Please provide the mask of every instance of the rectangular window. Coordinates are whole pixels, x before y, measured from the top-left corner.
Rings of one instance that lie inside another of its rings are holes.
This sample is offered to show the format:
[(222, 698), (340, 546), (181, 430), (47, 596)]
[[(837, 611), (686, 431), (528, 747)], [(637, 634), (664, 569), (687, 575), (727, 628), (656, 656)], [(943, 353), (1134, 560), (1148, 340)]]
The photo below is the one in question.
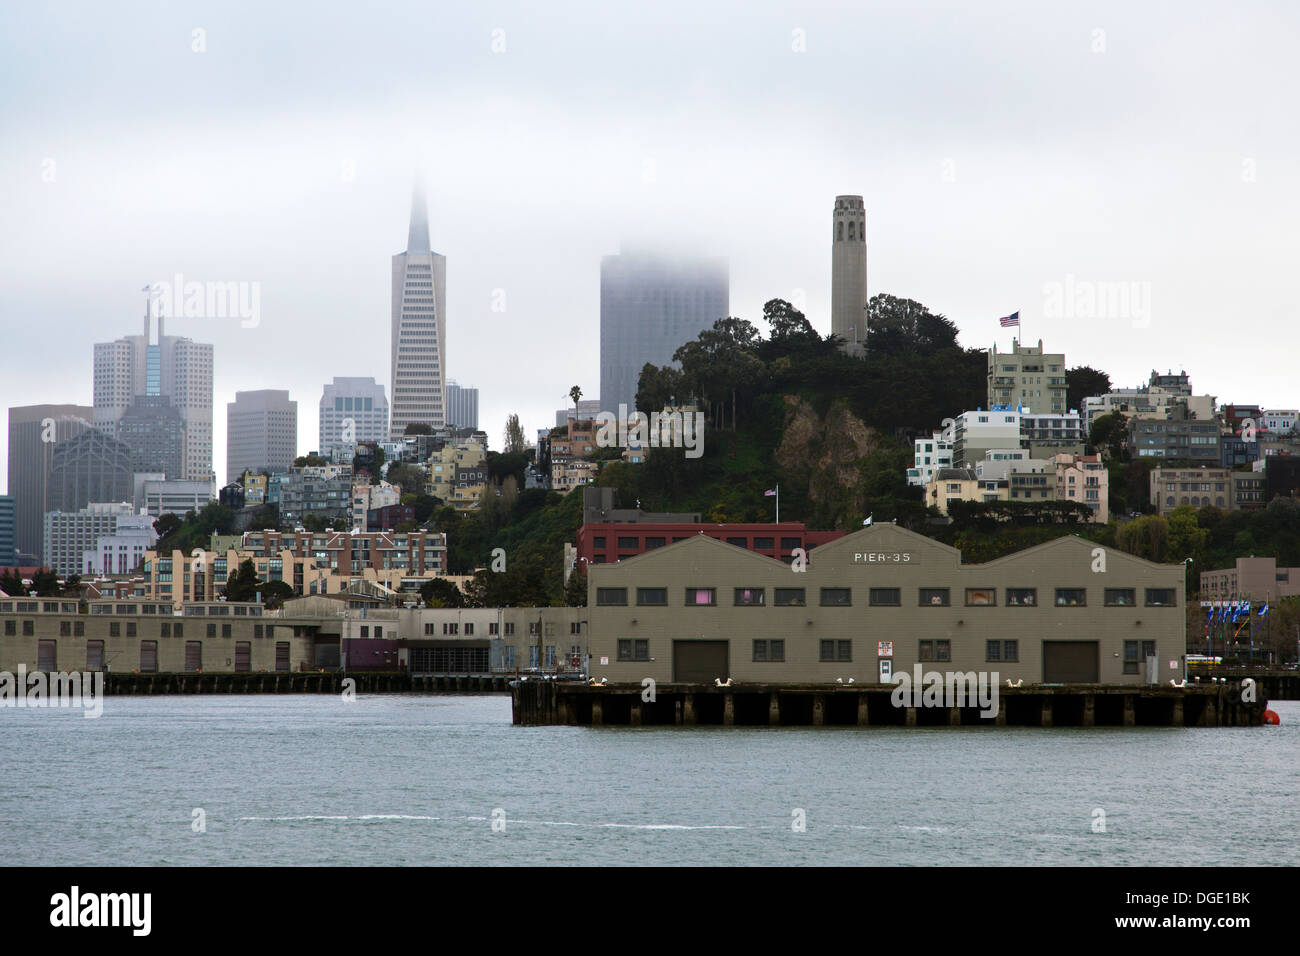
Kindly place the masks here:
[(1006, 604), (1010, 607), (1031, 607), (1036, 606), (1036, 588), (1006, 588)]
[(648, 639), (619, 639), (617, 644), (618, 660), (623, 661), (649, 661)]
[(637, 588), (637, 602), (638, 606), (666, 606), (668, 602), (668, 592), (667, 588), (648, 588)]
[(126, 637), (137, 637), (137, 626), (135, 622), (126, 622)]
[(1139, 653), (1140, 646), (1138, 641), (1124, 641), (1123, 673), (1127, 675), (1131, 674), (1135, 675), (1139, 673), (1139, 666), (1140, 662)]
[(805, 606), (805, 588), (776, 588), (774, 592), (774, 600), (775, 606)]
[(919, 591), (919, 597), (918, 602), (920, 606), (949, 606), (950, 602), (950, 593), (948, 588), (921, 588)]
[(754, 537), (753, 542), (754, 550), (773, 550), (774, 546), (774, 539), (770, 537)]
[(738, 588), (734, 588), (734, 606), (765, 606), (765, 588)]
[(713, 588), (685, 588), (685, 604), (688, 606), (712, 606), (716, 605), (716, 590)]
[(646, 550), (658, 548), (665, 546), (666, 542), (665, 537), (646, 537), (644, 546)]
[(160, 637), (171, 637), (172, 627), (169, 622), (164, 622), (160, 624)]
[(819, 645), (819, 659), (823, 662), (851, 662), (852, 658), (851, 648), (853, 643), (849, 640), (820, 640)]
[(986, 661), (993, 662), (997, 662), (1001, 660), (1001, 650), (1002, 642), (999, 640), (986, 640)]
[(513, 636), (515, 632), (515, 626), (514, 622), (506, 622), (504, 625), (504, 632), (505, 636)]
[(264, 638), (264, 625), (260, 624), (254, 624), (254, 638)]
[[(473, 636), (474, 632), (474, 622), (465, 622), (464, 633), (467, 636)], [(381, 637), (381, 628), (376, 627), (376, 637)]]
[(627, 602), (627, 588), (597, 588), (597, 606), (626, 606)]
[(604, 549), (606, 546), (606, 539), (602, 536), (597, 536), (593, 538), (593, 548)]
[(109, 624), (109, 636), (114, 637), (121, 637), (121, 626), (120, 622), (114, 621)]
[(17, 632), (17, 622), (13, 620), (6, 620), (4, 623), (4, 634), (7, 636), (16, 636)]
[(158, 668), (157, 647), (157, 641), (151, 640), (144, 640), (140, 642), (140, 657), (139, 668), (142, 673), (156, 673)]
[(851, 588), (821, 588), (820, 593), (820, 602), (822, 606), (851, 606)]
[(1055, 603), (1057, 607), (1076, 606), (1086, 606), (1086, 589), (1078, 588), (1058, 588), (1055, 592)]
[(71, 628), (72, 622), (68, 621), (60, 621), (60, 636), (67, 637), (71, 637)]
[(232, 625), (228, 623), (223, 623), (221, 626), (221, 636), (224, 638), (228, 638), (232, 637)]
[(996, 592), (994, 588), (965, 588), (965, 606), (991, 606), (996, 604)]
[(85, 635), (85, 623), (82, 621), (75, 621), (73, 628), (73, 635), (79, 637)]
[(753, 641), (753, 662), (784, 662), (784, 639), (760, 639)]
[(1146, 606), (1157, 607), (1163, 607), (1174, 606), (1176, 603), (1176, 589), (1147, 588), (1145, 592), (1145, 600)]
[(202, 667), (202, 642), (198, 641), (188, 641), (185, 647), (185, 672), (194, 672), (201, 671)]
[(1018, 640), (1005, 640), (1003, 643), (1003, 660), (1010, 662), (1018, 662)]
[(206, 637), (211, 638), (215, 638), (217, 633), (217, 625), (211, 622), (206, 624)]
[(184, 628), (182, 622), (175, 622), (173, 628), (173, 636), (177, 638), (184, 638)]
[(30, 620), (24, 620), (22, 623), (22, 630), (23, 636), (34, 636), (34, 621)]
[(797, 537), (781, 537), (781, 550), (786, 551), (792, 550), (802, 546), (801, 538)]
[(639, 549), (639, 538), (631, 536), (621, 536), (617, 538), (617, 547), (620, 549)]
[(234, 666), (235, 672), (251, 672), (251, 642), (243, 641), (238, 641), (235, 646)]
[(901, 602), (900, 589), (896, 588), (869, 588), (869, 606), (899, 606)]
[(57, 642), (53, 640), (40, 640), (38, 644), (37, 671), (52, 672), (57, 671)]
[(277, 642), (275, 648), (275, 670), (278, 672), (288, 672), (290, 669), (290, 642)]
[(1106, 588), (1104, 591), (1104, 603), (1106, 607), (1132, 606), (1136, 604), (1135, 595), (1135, 590), (1131, 588)]

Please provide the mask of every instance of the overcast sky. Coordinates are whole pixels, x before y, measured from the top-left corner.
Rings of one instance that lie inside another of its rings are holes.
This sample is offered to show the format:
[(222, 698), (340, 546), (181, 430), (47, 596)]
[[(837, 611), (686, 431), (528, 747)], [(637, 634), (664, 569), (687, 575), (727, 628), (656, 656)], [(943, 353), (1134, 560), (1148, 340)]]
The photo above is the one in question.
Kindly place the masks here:
[[(867, 211), (870, 290), (914, 298), (955, 321), (965, 346), (1011, 345), (997, 318), (1019, 309), (1027, 338), (1133, 386), (1156, 367), (1188, 370), (1196, 391), (1277, 408), (1300, 405), (1293, 338), (1300, 302), (1293, 277), (1300, 194), (1300, 138), (1295, 117), (1297, 9), (1294, 4), (1150, 3), (716, 3), (663, 1), (631, 8), (606, 2), (294, 4), (222, 3), (8, 3), (0, 12), (0, 401), (91, 403), (92, 343), (139, 332), (145, 283), (164, 278), (260, 283), (260, 322), (245, 329), (238, 318), (172, 319), (166, 331), (215, 344), (214, 471), (225, 478), (225, 407), (238, 389), (287, 388), (299, 404), (299, 453), (316, 448), (320, 388), (335, 375), (372, 376), (389, 388), (390, 258), (405, 246), (413, 171), (426, 171), (432, 248), (448, 257), (447, 376), (480, 389), (480, 425), (498, 449), (506, 415), (517, 410), (530, 437), (567, 403), (572, 384), (598, 395), (599, 260), (630, 239), (668, 240), (730, 260), (732, 314), (756, 321), (767, 298), (800, 299), (817, 329), (829, 332), (830, 216), (836, 193), (863, 194)], [(1060, 303), (1105, 283), (1132, 292), (1129, 301)]]

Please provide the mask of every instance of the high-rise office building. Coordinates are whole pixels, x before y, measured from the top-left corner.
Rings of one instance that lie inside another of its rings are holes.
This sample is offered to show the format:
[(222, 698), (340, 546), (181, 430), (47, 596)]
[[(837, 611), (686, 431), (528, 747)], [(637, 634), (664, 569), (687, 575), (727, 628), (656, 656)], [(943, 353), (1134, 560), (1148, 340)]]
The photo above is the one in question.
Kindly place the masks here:
[(446, 424), (455, 428), (478, 428), (478, 406), (479, 390), (475, 387), (461, 386), (452, 380), (446, 383)]
[(446, 258), (430, 250), (427, 208), (422, 186), (418, 184), (414, 191), (406, 251), (394, 256), (392, 262), (391, 343), (391, 411), (390, 440), (401, 440), (409, 423), (421, 423), (437, 428), (445, 424), (444, 384), (446, 319)]
[(16, 499), (11, 495), (2, 495), (0, 499), (0, 567), (14, 567), (20, 564), (18, 559), (19, 553), (17, 541), (17, 508)]
[(152, 335), (153, 315), (147, 306), (142, 335), (127, 336), (112, 342), (96, 343), (94, 347), (94, 425), (112, 439), (123, 437), (120, 424), (139, 397), (165, 397), (179, 415), (182, 424), (183, 440), (180, 451), (180, 479), (207, 481), (212, 478), (212, 429), (213, 349), (211, 344), (196, 343), (188, 338), (164, 335), (164, 316), (157, 316), (157, 336)]
[(184, 443), (184, 423), (179, 412), (171, 403), (168, 397), (160, 395), (139, 395), (117, 422), (117, 438), (131, 450), (132, 472), (147, 473), (161, 473), (171, 479), (181, 479)]
[[(45, 513), (51, 511), (76, 512), (95, 502), (130, 502), (134, 491), (131, 451), (125, 444), (92, 428), (69, 439), (56, 442), (52, 452)], [(49, 555), (42, 555), (48, 563)]]
[(319, 407), (319, 435), (317, 447), (322, 455), (330, 456), (335, 448), (355, 445), (360, 442), (385, 442), (389, 440), (389, 407), (384, 387), (371, 377), (336, 377), (331, 384), (325, 384)]
[(677, 349), (728, 314), (729, 300), (728, 264), (723, 258), (671, 256), (625, 246), (619, 254), (602, 257), (600, 300), (600, 408), (617, 414), (620, 403), (634, 409), (640, 373), (645, 364), (668, 365)]
[(832, 264), (831, 331), (843, 341), (842, 348), (850, 354), (860, 355), (865, 352), (867, 337), (867, 247), (865, 235), (865, 211), (862, 195), (842, 195), (836, 197), (833, 215)]
[(282, 473), (292, 466), (297, 453), (297, 402), (290, 399), (288, 390), (236, 391), (235, 401), (227, 404), (227, 484), (236, 480), (244, 471)]
[(36, 564), (42, 563), (43, 533), (43, 514), (56, 506), (50, 502), (49, 480), (54, 450), (59, 444), (91, 429), (94, 416), (93, 408), (84, 406), (44, 404), (9, 408), (8, 437), (8, 493), (16, 499), (17, 515), (17, 546), (20, 554), (30, 556)]

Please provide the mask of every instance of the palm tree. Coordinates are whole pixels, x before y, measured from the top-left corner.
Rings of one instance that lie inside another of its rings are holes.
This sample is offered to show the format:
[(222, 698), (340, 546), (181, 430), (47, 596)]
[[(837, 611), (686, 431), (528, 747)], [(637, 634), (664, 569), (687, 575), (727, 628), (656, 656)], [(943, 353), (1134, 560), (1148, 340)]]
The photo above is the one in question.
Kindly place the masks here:
[(575, 384), (569, 391), (569, 396), (573, 402), (575, 407), (575, 413), (574, 420), (576, 426), (578, 419), (578, 403), (581, 398), (583, 393), (581, 387)]

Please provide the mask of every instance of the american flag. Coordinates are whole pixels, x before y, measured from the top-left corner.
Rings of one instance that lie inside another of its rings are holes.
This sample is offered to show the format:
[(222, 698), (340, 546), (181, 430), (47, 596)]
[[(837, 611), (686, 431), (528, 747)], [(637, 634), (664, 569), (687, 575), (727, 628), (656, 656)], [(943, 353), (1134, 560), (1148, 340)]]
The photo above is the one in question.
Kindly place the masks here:
[(1018, 311), (1008, 316), (999, 319), (1001, 327), (1019, 327), (1020, 323)]
[(764, 496), (775, 496), (777, 492), (774, 489), (764, 491)]

